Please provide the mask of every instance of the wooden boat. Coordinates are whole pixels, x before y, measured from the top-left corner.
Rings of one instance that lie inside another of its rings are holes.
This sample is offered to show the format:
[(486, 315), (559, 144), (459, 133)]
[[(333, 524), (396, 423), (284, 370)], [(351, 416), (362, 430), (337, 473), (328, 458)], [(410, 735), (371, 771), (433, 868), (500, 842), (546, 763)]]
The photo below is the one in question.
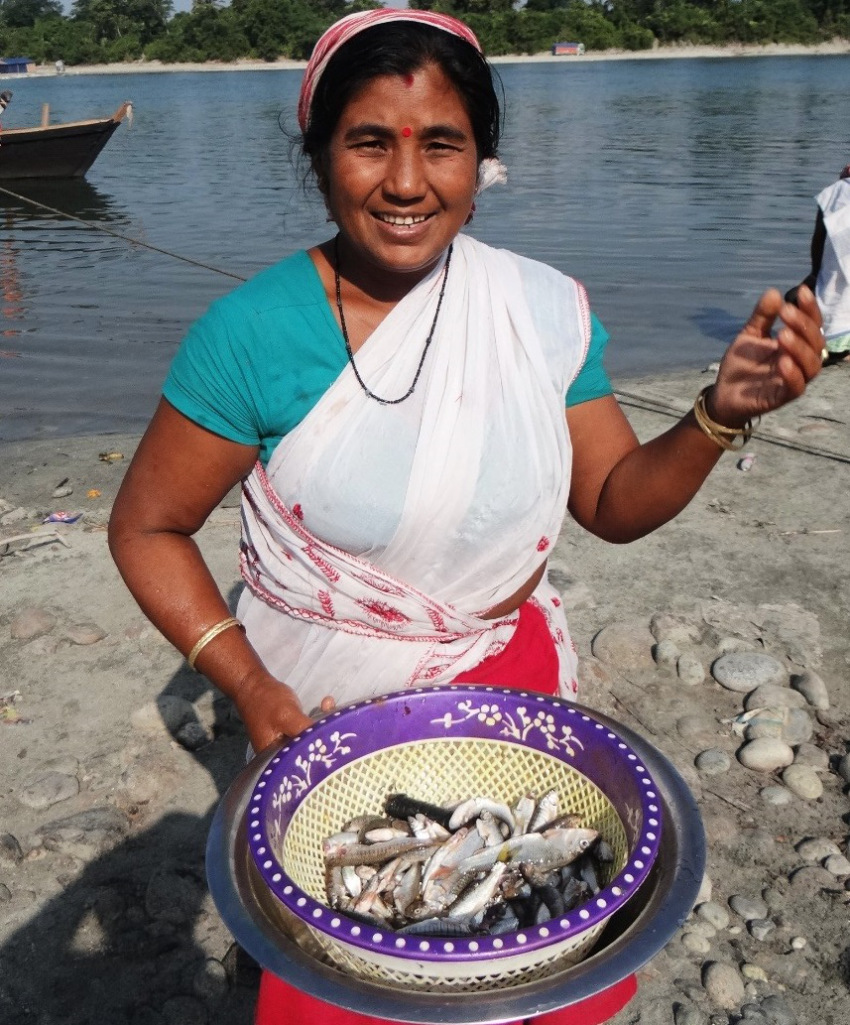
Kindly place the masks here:
[(0, 129), (0, 180), (56, 178), (74, 178), (84, 176), (123, 119), (132, 117), (132, 105), (128, 100), (109, 118), (49, 125), (49, 111), (45, 105), (42, 110), (42, 123), (41, 127)]

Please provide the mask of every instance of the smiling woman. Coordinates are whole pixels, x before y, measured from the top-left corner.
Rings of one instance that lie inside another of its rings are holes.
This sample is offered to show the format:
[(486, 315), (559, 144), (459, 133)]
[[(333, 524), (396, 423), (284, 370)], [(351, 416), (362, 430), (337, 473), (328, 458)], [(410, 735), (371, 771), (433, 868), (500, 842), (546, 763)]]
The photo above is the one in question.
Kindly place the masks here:
[[(256, 751), (294, 735), (312, 723), (306, 712), (411, 687), (457, 683), (495, 684), (572, 697), (576, 692), (576, 659), (560, 597), (547, 579), (547, 558), (568, 510), (579, 525), (608, 541), (627, 542), (670, 520), (690, 501), (722, 453), (750, 435), (751, 419), (799, 395), (820, 367), (820, 318), (811, 292), (802, 287), (796, 308), (768, 290), (724, 358), (714, 384), (669, 432), (641, 446), (614, 398), (601, 362), (606, 336), (578, 282), (542, 264), (484, 245), (461, 233), (482, 188), (505, 177), (497, 158), (501, 115), (493, 76), (473, 33), (456, 19), (431, 12), (381, 9), (347, 16), (320, 38), (304, 76), (298, 110), (304, 149), (337, 230), (334, 237), (274, 265), (217, 303), (194, 325), (173, 362), (161, 403), (124, 480), (110, 523), (111, 550), (128, 585), (154, 624), (235, 703)], [(243, 480), (242, 595), (233, 618), (191, 537), (236, 482)], [(356, 1022), (364, 1018), (321, 1005), (266, 973), (261, 986), (258, 1025)], [(628, 978), (611, 990), (540, 1022), (596, 1025), (614, 1015), (635, 991)]]

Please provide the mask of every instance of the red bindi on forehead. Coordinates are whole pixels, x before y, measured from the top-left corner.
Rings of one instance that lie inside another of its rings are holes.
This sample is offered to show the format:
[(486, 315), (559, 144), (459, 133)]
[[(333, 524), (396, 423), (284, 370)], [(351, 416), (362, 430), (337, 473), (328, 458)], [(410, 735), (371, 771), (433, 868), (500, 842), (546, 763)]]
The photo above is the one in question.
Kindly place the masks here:
[(412, 73), (408, 73), (404, 75), (402, 75), (404, 83), (407, 87), (412, 87), (414, 80), (414, 76)]
[(401, 133), (404, 138), (409, 138), (412, 134), (412, 129), (408, 126), (402, 127)]

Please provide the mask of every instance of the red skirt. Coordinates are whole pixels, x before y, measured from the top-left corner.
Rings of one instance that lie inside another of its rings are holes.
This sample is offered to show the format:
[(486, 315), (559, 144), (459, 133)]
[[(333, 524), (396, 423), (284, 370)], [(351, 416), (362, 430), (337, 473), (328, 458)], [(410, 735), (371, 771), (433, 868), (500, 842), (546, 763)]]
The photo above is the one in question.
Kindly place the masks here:
[[(535, 604), (529, 601), (522, 605), (518, 624), (510, 643), (498, 654), (486, 659), (473, 669), (457, 677), (455, 682), (527, 689), (554, 695), (558, 693), (559, 670), (558, 657), (543, 614)], [(328, 1004), (293, 987), (269, 972), (262, 973), (254, 1025), (386, 1025), (385, 1020), (353, 1012)], [(621, 1010), (637, 992), (636, 977), (630, 976), (607, 990), (562, 1010), (549, 1013), (534, 1018), (535, 1025), (601, 1025)]]

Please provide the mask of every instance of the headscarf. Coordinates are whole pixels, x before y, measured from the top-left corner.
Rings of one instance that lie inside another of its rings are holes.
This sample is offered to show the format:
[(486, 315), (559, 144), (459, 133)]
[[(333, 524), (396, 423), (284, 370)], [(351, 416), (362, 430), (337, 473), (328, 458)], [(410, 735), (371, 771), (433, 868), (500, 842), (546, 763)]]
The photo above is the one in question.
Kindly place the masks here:
[(306, 131), (309, 121), (311, 106), (316, 87), (330, 60), (341, 47), (357, 34), (379, 23), (395, 21), (417, 22), (435, 27), (463, 39), (482, 54), (482, 48), (477, 38), (470, 28), (457, 19), (448, 15), (423, 10), (407, 9), (400, 10), (384, 8), (350, 14), (331, 25), (320, 38), (314, 48), (303, 77), (298, 105), (298, 122), (302, 132)]

